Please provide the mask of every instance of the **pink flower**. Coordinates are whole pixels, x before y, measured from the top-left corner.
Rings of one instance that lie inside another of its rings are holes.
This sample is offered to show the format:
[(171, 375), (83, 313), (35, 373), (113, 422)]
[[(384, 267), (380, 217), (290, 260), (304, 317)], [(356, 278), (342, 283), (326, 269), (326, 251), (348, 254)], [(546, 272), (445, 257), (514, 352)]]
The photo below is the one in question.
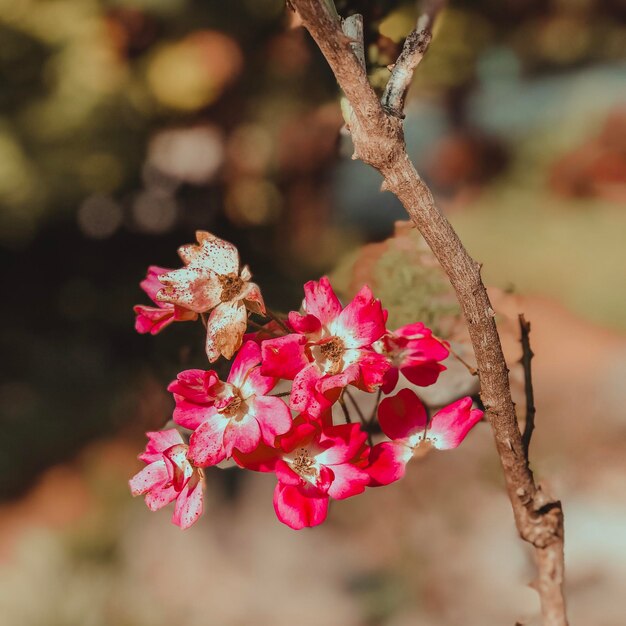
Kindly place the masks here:
[(150, 266), (145, 279), (139, 284), (144, 291), (156, 305), (156, 307), (141, 305), (136, 305), (133, 310), (136, 314), (135, 329), (142, 334), (149, 333), (153, 335), (158, 333), (171, 323), (177, 321), (193, 321), (197, 319), (197, 313), (177, 305), (161, 302), (156, 299), (157, 293), (164, 287), (157, 277), (172, 270), (156, 266)]
[(276, 447), (261, 446), (250, 455), (235, 453), (234, 458), (242, 467), (264, 472), (275, 472), (278, 482), (274, 494), (274, 507), (279, 520), (295, 530), (322, 524), (326, 517), (330, 498), (339, 500), (362, 493), (371, 479), (366, 470), (369, 448), (365, 442), (367, 437), (357, 424), (344, 424), (336, 426), (324, 426), (303, 416), (295, 419), (289, 432), (277, 438)]
[(203, 467), (215, 465), (232, 456), (234, 448), (245, 453), (252, 452), (261, 441), (273, 447), (276, 436), (288, 431), (292, 423), (291, 414), (288, 407), (280, 398), (266, 395), (276, 386), (276, 378), (261, 375), (261, 348), (253, 341), (247, 341), (239, 352), (232, 365), (227, 382), (221, 382), (214, 371), (191, 370), (183, 371), (167, 389), (174, 394), (176, 405), (174, 413), (174, 421), (184, 427), (194, 431), (190, 439), (189, 456), (197, 466)]
[(374, 347), (377, 351), (389, 357), (391, 363), (391, 367), (386, 374), (382, 389), (385, 394), (392, 393), (398, 381), (399, 371), (412, 383), (419, 386), (427, 386), (436, 382), (440, 373), (446, 369), (440, 362), (446, 359), (449, 355), (448, 349), (438, 340), (432, 337), (432, 331), (419, 322), (404, 326), (393, 332), (388, 333), (378, 341)]
[(291, 312), (288, 319), (289, 326), (296, 332), (285, 336), (262, 342), (263, 361), (262, 370), (264, 374), (294, 381), (290, 401), (292, 409), (317, 417), (337, 399), (341, 388), (352, 384), (365, 391), (374, 391), (377, 386), (382, 384), (384, 375), (390, 366), (388, 359), (372, 349), (372, 344), (386, 333), (385, 324), (386, 316), (379, 301), (374, 299), (369, 287), (364, 286), (351, 302), (343, 309), (326, 276), (318, 282), (312, 281), (305, 284), (305, 298), (302, 305), (303, 313)]
[(197, 231), (196, 236), (199, 244), (187, 244), (177, 250), (185, 265), (183, 268), (167, 272), (158, 278), (165, 287), (157, 294), (157, 300), (180, 306), (198, 313), (211, 311), (207, 326), (206, 352), (210, 362), (216, 361), (222, 355), (229, 360), (241, 346), (247, 325), (247, 310), (264, 315), (265, 308), (259, 287), (250, 281), (251, 273), (246, 265), (241, 270), (237, 247), (205, 231)]
[(176, 429), (146, 433), (149, 439), (144, 453), (138, 457), (148, 465), (129, 481), (132, 496), (144, 495), (147, 505), (153, 512), (176, 500), (172, 522), (184, 529), (190, 527), (201, 516), (203, 505), (203, 476), (200, 470), (194, 467), (187, 458), (188, 446), (184, 444), (182, 437)]
[(372, 479), (371, 486), (386, 485), (404, 476), (406, 464), (412, 458), (415, 447), (425, 443), (440, 450), (446, 450), (458, 447), (472, 427), (483, 418), (483, 411), (472, 408), (472, 400), (467, 396), (439, 410), (429, 422), (425, 407), (415, 393), (408, 389), (402, 389), (398, 394), (383, 399), (378, 408), (378, 418), (381, 429), (392, 441), (380, 443), (373, 447), (371, 452), (369, 472)]

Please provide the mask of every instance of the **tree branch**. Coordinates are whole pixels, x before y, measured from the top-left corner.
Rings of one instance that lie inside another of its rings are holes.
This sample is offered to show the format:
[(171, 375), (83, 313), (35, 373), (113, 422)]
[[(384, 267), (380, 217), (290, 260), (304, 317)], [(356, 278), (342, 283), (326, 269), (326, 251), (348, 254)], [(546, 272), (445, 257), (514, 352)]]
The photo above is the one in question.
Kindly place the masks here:
[(432, 39), (432, 27), (435, 19), (444, 4), (443, 0), (433, 0), (422, 15), (418, 19), (416, 27), (406, 38), (400, 55), (392, 68), (391, 76), (387, 84), (382, 97), (382, 105), (388, 113), (397, 117), (403, 118), (405, 100), (416, 68), (421, 61)]
[(351, 106), (349, 126), (355, 150), (352, 158), (359, 158), (378, 170), (384, 178), (383, 189), (392, 191), (400, 200), (447, 274), (457, 296), (467, 324), (475, 354), (481, 388), (480, 394), (492, 429), (517, 527), (521, 537), (533, 545), (539, 574), (536, 586), (540, 595), (544, 626), (567, 626), (563, 590), (563, 516), (560, 502), (549, 499), (536, 484), (529, 466), (510, 391), (508, 372), (495, 322), (495, 315), (480, 274), (481, 266), (468, 254), (451, 225), (436, 207), (430, 191), (420, 178), (406, 152), (401, 117), (387, 112), (376, 96), (360, 63), (351, 47), (352, 40), (342, 31), (340, 21), (318, 0), (290, 0), (324, 55)]
[(534, 420), (536, 412), (536, 408), (534, 402), (534, 393), (532, 379), (531, 361), (534, 356), (530, 344), (529, 336), (531, 328), (531, 324), (525, 320), (524, 314), (519, 314), (519, 323), (521, 335), (520, 339), (523, 353), (520, 362), (523, 365), (524, 375), (526, 406), (526, 417), (522, 439), (526, 457), (528, 458), (530, 442), (535, 425)]

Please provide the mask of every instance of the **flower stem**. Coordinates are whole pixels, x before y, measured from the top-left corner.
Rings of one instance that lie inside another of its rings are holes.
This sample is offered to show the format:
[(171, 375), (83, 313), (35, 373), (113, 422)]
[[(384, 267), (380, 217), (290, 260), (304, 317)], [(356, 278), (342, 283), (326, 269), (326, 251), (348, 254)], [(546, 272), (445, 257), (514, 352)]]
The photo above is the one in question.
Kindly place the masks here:
[(278, 314), (269, 309), (266, 309), (266, 314), (269, 318), (277, 323), (281, 328), (283, 330), (288, 334), (292, 333), (291, 329), (285, 324), (284, 320), (280, 318)]
[(339, 403), (341, 407), (345, 417), (346, 423), (351, 424), (352, 422), (349, 411), (345, 402), (345, 400), (343, 397), (343, 390), (339, 397)]
[(273, 397), (282, 397), (289, 396), (291, 393), (291, 391), (287, 391), (289, 392), (283, 392), (275, 394), (268, 394), (271, 395)]

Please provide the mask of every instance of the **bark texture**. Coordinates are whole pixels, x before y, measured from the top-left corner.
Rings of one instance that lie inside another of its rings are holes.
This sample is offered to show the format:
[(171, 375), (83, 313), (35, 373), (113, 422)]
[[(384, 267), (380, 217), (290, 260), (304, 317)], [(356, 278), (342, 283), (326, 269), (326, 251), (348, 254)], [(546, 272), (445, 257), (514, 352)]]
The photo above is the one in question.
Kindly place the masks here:
[[(399, 110), (410, 81), (405, 74), (392, 75), (383, 106), (376, 95), (360, 62), (354, 54), (354, 40), (343, 32), (340, 19), (318, 0), (290, 0), (328, 62), (350, 105), (349, 128), (355, 148), (353, 158), (362, 160), (378, 170), (384, 179), (382, 188), (395, 194), (445, 270), (456, 293), (469, 330), (480, 378), (480, 393), (492, 429), (519, 535), (534, 547), (538, 576), (534, 585), (540, 596), (544, 626), (567, 626), (567, 621), (562, 587), (564, 571), (563, 548), (563, 516), (561, 503), (549, 497), (535, 483), (518, 423), (511, 395), (507, 368), (489, 297), (481, 278), (481, 265), (470, 257), (450, 223), (436, 207), (431, 193), (416, 171), (406, 152), (403, 129), (403, 112)], [(421, 18), (417, 30), (408, 37), (408, 46), (399, 59), (399, 71), (412, 73), (421, 58), (430, 39), (430, 20)]]

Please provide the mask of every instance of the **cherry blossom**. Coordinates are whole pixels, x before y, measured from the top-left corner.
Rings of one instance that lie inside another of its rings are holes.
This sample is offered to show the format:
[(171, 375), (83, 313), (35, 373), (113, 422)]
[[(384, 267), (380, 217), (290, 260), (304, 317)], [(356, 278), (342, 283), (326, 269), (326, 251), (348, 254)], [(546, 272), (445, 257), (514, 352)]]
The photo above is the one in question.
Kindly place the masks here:
[(289, 432), (277, 438), (275, 447), (261, 446), (251, 454), (234, 453), (234, 458), (242, 467), (263, 472), (275, 472), (278, 482), (274, 494), (274, 508), (279, 520), (293, 529), (316, 526), (326, 519), (330, 498), (340, 500), (362, 493), (370, 480), (366, 467), (368, 460), (369, 447), (365, 443), (367, 437), (358, 424), (343, 424), (335, 426), (326, 426), (305, 416), (300, 416), (295, 419)]
[(167, 389), (174, 394), (176, 405), (173, 416), (176, 423), (193, 431), (190, 440), (189, 456), (197, 466), (205, 467), (215, 465), (232, 456), (234, 448), (246, 453), (252, 452), (261, 442), (274, 446), (275, 437), (288, 431), (292, 423), (291, 414), (288, 407), (280, 398), (268, 395), (277, 382), (276, 378), (262, 375), (260, 366), (261, 360), (261, 349), (255, 341), (247, 341), (233, 362), (227, 381), (222, 382), (214, 371), (187, 370), (179, 374), (177, 379)]
[(440, 362), (444, 360), (449, 356), (449, 352), (442, 342), (432, 336), (432, 331), (420, 322), (402, 326), (394, 332), (389, 332), (374, 345), (374, 349), (390, 358), (391, 366), (385, 375), (385, 379), (382, 387), (384, 394), (389, 394), (395, 389), (400, 372), (412, 383), (419, 386), (427, 386), (436, 382), (440, 373), (446, 369)]
[(379, 301), (374, 298), (369, 287), (364, 286), (351, 302), (343, 309), (326, 276), (319, 281), (310, 281), (304, 285), (305, 297), (302, 306), (303, 313), (291, 312), (288, 317), (288, 326), (296, 332), (281, 337), (262, 341), (263, 364), (262, 369), (264, 374), (293, 381), (290, 403), (292, 409), (317, 417), (337, 399), (341, 389), (351, 384), (365, 391), (373, 391), (381, 384), (390, 364), (388, 357), (373, 351), (372, 344), (384, 336), (386, 315)]
[(179, 248), (178, 252), (185, 267), (164, 273), (158, 277), (164, 288), (156, 294), (159, 301), (180, 306), (197, 313), (211, 312), (207, 325), (206, 352), (210, 362), (216, 361), (222, 355), (230, 360), (241, 345), (247, 325), (247, 310), (264, 315), (265, 307), (259, 287), (251, 281), (251, 273), (246, 265), (240, 270), (239, 254), (235, 246), (206, 231), (198, 231), (196, 235), (198, 244), (188, 244)]
[(383, 432), (391, 441), (378, 444), (372, 448), (368, 470), (372, 479), (371, 486), (386, 485), (404, 476), (406, 464), (412, 458), (415, 447), (426, 444), (440, 450), (454, 449), (459, 446), (473, 426), (483, 418), (483, 411), (472, 408), (472, 401), (470, 397), (464, 397), (441, 409), (429, 421), (426, 409), (418, 397), (412, 390), (403, 389), (395, 395), (383, 399), (378, 408), (378, 421)]
[(157, 293), (163, 288), (163, 284), (159, 281), (158, 276), (172, 271), (158, 266), (149, 266), (145, 279), (140, 284), (142, 289), (157, 306), (136, 305), (133, 310), (136, 314), (135, 329), (142, 334), (149, 333), (153, 335), (158, 333), (170, 324), (176, 321), (193, 321), (197, 319), (198, 314), (181, 306), (157, 300)]
[(202, 471), (194, 466), (188, 459), (188, 448), (179, 432), (175, 429), (146, 433), (148, 437), (147, 449), (138, 457), (148, 465), (129, 481), (132, 496), (145, 495), (145, 501), (150, 510), (155, 511), (174, 501), (175, 505), (172, 522), (183, 529), (189, 528), (201, 516), (203, 505), (203, 478)]

